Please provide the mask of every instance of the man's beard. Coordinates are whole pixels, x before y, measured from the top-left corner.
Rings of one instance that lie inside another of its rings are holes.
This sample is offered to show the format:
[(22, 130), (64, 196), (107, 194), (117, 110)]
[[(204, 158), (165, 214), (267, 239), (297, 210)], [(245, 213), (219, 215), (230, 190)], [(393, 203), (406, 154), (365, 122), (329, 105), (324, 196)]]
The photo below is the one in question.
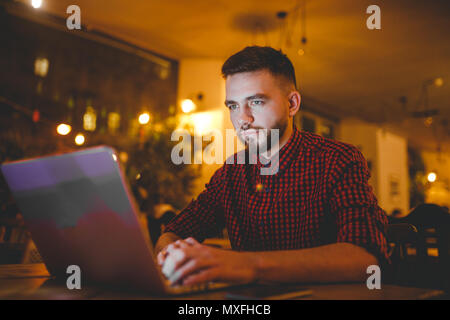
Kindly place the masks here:
[[(267, 152), (274, 152), (278, 146), (279, 141), (286, 131), (288, 125), (288, 121), (281, 120), (271, 128), (267, 128), (269, 129), (258, 127), (249, 127), (246, 129), (253, 129), (257, 130), (257, 134), (255, 135), (255, 139), (245, 138), (240, 135), (237, 135), (246, 148), (256, 152), (259, 154)], [(272, 139), (277, 137), (272, 137), (271, 130), (278, 129), (278, 141), (272, 141)], [(275, 150), (271, 150), (272, 146), (275, 147)]]

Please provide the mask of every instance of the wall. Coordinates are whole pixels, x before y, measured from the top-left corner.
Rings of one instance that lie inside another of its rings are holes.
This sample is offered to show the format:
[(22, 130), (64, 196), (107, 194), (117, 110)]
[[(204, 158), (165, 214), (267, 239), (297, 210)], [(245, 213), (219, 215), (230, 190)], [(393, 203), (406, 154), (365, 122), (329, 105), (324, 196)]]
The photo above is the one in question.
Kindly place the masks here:
[(409, 182), (408, 169), (407, 146), (407, 140), (403, 137), (382, 129), (378, 129), (376, 134), (377, 138), (377, 174), (378, 194), (380, 202), (387, 213), (391, 213), (393, 210), (398, 209), (405, 215), (409, 212)]
[[(196, 129), (200, 129), (204, 133), (211, 129), (218, 129), (225, 138), (225, 129), (234, 129), (229, 118), (228, 109), (224, 106), (225, 96), (225, 81), (221, 75), (222, 60), (210, 59), (184, 59), (179, 62), (178, 104), (178, 113), (183, 122), (185, 121), (192, 122)], [(222, 164), (209, 164), (203, 163), (201, 168), (202, 172), (201, 176), (198, 180), (194, 194), (196, 196), (204, 189), (205, 183), (207, 183), (216, 170), (220, 168), (228, 155), (224, 151)], [(184, 115), (181, 110), (181, 101), (184, 99), (191, 99), (196, 103), (197, 108), (192, 114)], [(203, 95), (202, 100), (198, 99), (199, 92)], [(237, 149), (243, 148), (240, 144)]]
[(407, 139), (391, 132), (378, 126), (354, 119), (346, 119), (341, 121), (339, 128), (339, 140), (350, 143), (358, 147), (366, 158), (371, 169), (371, 178), (369, 182), (373, 188), (381, 207), (389, 214), (395, 209), (400, 209), (404, 215), (409, 211), (409, 184), (407, 156)]

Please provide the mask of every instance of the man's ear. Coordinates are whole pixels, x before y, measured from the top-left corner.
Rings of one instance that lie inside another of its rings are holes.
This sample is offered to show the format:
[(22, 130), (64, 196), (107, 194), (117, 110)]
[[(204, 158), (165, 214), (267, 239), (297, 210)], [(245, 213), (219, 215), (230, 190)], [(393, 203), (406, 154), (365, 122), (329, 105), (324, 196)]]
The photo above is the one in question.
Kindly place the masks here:
[(301, 96), (299, 92), (297, 91), (293, 91), (288, 95), (289, 105), (289, 116), (293, 117), (299, 110), (300, 108), (301, 100)]

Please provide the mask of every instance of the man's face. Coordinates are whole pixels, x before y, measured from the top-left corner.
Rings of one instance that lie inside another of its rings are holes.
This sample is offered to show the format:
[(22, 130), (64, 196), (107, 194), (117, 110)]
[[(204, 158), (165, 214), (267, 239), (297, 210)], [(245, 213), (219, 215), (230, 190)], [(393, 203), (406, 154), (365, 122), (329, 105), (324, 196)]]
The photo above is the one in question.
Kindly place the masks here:
[[(262, 150), (270, 149), (270, 140), (268, 139), (270, 135), (270, 129), (279, 129), (279, 137), (282, 137), (289, 123), (289, 100), (287, 94), (287, 88), (281, 88), (281, 80), (277, 77), (273, 76), (269, 71), (263, 70), (251, 72), (237, 73), (226, 78), (226, 99), (225, 103), (230, 111), (230, 117), (239, 139), (247, 146), (254, 144)], [(266, 135), (263, 135), (262, 129), (267, 129)]]

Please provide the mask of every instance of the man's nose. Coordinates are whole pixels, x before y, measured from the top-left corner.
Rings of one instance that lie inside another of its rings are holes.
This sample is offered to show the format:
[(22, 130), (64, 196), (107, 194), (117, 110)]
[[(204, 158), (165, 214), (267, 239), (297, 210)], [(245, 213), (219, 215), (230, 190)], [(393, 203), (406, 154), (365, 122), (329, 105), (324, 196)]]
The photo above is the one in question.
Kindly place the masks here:
[(238, 121), (240, 125), (247, 123), (250, 124), (254, 122), (254, 118), (252, 114), (251, 110), (248, 106), (244, 106), (246, 107), (241, 108), (241, 111), (239, 115)]

